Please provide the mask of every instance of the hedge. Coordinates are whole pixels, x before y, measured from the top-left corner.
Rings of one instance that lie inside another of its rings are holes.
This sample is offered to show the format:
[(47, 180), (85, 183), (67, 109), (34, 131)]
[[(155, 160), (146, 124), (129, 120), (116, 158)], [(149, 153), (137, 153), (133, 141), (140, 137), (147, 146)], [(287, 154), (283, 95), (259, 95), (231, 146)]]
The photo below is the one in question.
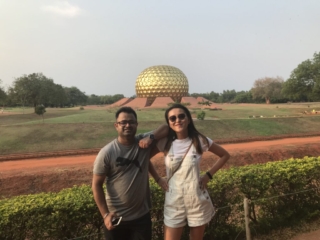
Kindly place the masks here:
[[(237, 167), (219, 171), (208, 185), (208, 189), (214, 204), (218, 210), (206, 229), (205, 239), (228, 240), (244, 235), (244, 225), (243, 198), (246, 197), (251, 200), (250, 205), (250, 225), (251, 231), (254, 235), (267, 234), (272, 230), (297, 225), (304, 221), (308, 221), (320, 217), (320, 156), (300, 159), (291, 159), (283, 161)], [(62, 190), (58, 193), (48, 193), (20, 196), (0, 201), (0, 239), (10, 240), (21, 239), (45, 239), (56, 240), (77, 238), (78, 239), (102, 239), (102, 220), (94, 201), (90, 186), (84, 185)], [(153, 240), (163, 239), (163, 210), (164, 194), (151, 178), (150, 182), (152, 202)], [(183, 239), (188, 239), (188, 228), (183, 234)]]

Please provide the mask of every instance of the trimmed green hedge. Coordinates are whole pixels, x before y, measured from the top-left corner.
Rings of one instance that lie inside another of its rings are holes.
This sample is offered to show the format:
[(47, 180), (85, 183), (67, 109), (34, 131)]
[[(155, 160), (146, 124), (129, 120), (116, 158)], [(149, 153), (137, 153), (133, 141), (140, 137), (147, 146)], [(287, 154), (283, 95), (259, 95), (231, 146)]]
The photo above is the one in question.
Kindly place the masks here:
[[(251, 229), (252, 234), (266, 234), (272, 230), (299, 224), (302, 221), (307, 221), (320, 216), (320, 156), (301, 159), (291, 159), (283, 161), (251, 165), (223, 170), (218, 172), (208, 186), (211, 197), (218, 210), (215, 216), (206, 229), (205, 239), (219, 239), (228, 240), (244, 235), (243, 197), (251, 199), (250, 207)], [(65, 189), (58, 193), (46, 193), (16, 197), (0, 201), (0, 239), (12, 240), (17, 239), (69, 239), (73, 238), (82, 239), (102, 239), (102, 219), (94, 202), (90, 186), (81, 186)], [(163, 239), (163, 210), (164, 194), (154, 181), (150, 180), (152, 200), (153, 239)], [(184, 233), (184, 239), (188, 239), (187, 229)]]

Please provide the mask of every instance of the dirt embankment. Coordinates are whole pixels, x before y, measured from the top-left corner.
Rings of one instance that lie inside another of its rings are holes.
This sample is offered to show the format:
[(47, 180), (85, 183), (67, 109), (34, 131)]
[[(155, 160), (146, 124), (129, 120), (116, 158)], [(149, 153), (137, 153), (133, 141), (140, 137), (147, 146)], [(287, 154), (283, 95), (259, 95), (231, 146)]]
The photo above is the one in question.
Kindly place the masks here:
[[(57, 153), (52, 153), (54, 157), (40, 158), (34, 158), (22, 160), (0, 160), (0, 197), (8, 197), (25, 194), (32, 194), (41, 192), (58, 191), (64, 188), (82, 184), (90, 184), (92, 176), (92, 166), (97, 150), (93, 150), (95, 151), (89, 155), (88, 152), (82, 153), (88, 155), (71, 155), (62, 157)], [(262, 141), (246, 142), (230, 144), (220, 144), (231, 153), (231, 158), (225, 166), (225, 168), (232, 166), (239, 166), (256, 163), (262, 163), (292, 158), (300, 158), (306, 156), (320, 156), (320, 137), (313, 137), (303, 138), (290, 138), (266, 141)], [(200, 169), (205, 170), (211, 167), (218, 158), (210, 153), (204, 153)], [(151, 159), (157, 170), (161, 175), (165, 176), (165, 168), (163, 162), (163, 155), (159, 154)]]

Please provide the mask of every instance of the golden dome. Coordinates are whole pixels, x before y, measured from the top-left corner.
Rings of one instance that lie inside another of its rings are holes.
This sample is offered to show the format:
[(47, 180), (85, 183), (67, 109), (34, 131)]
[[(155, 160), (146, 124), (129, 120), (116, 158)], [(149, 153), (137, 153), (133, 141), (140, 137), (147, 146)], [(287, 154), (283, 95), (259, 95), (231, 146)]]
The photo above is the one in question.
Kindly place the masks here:
[(181, 102), (181, 97), (188, 96), (188, 82), (187, 78), (181, 70), (175, 67), (164, 65), (157, 66), (153, 66), (146, 69), (140, 73), (136, 81), (135, 88), (137, 97), (148, 98), (148, 104), (150, 104), (154, 101), (156, 97), (171, 97), (175, 101)]

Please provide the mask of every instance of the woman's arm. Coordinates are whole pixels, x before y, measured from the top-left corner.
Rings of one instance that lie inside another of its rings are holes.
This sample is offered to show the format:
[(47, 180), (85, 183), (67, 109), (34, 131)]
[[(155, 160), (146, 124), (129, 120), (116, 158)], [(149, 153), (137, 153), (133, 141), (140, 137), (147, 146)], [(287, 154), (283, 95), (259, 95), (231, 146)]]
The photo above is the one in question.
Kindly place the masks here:
[(208, 151), (209, 151), (220, 157), (220, 158), (213, 166), (208, 172), (212, 175), (213, 175), (227, 162), (230, 157), (230, 154), (223, 148), (217, 144), (216, 144), (213, 142)]
[(208, 150), (209, 151), (216, 155), (220, 157), (220, 158), (212, 167), (212, 168), (207, 171), (210, 174), (206, 174), (201, 177), (201, 187), (205, 187), (210, 180), (211, 180), (209, 176), (213, 176), (219, 169), (223, 167), (223, 166), (228, 160), (230, 158), (230, 154), (223, 148), (217, 144), (215, 144), (214, 141)]
[[(168, 186), (167, 182), (164, 178), (160, 177), (155, 169), (153, 164), (152, 163), (150, 159), (149, 166), (149, 172), (160, 187), (165, 191), (169, 190), (168, 189)], [(159, 152), (156, 146), (152, 149), (156, 149), (158, 153)], [(151, 154), (152, 156), (152, 153)]]

